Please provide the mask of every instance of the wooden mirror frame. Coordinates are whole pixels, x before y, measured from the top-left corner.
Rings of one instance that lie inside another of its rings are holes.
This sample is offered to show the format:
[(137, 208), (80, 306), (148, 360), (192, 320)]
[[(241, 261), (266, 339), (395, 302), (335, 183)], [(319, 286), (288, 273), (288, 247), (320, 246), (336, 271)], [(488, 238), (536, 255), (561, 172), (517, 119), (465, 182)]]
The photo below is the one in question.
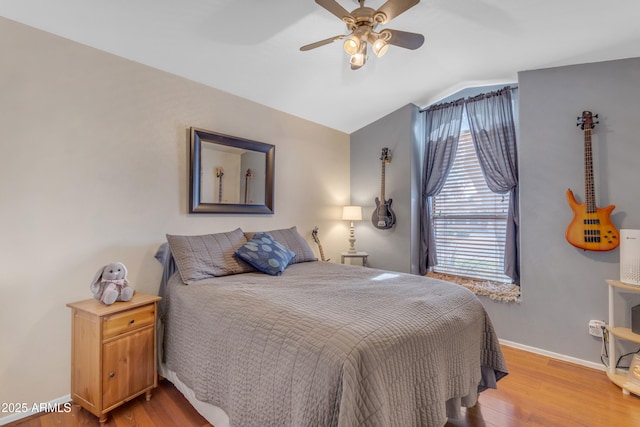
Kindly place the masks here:
[[(225, 135), (191, 127), (190, 132), (190, 166), (189, 213), (212, 213), (235, 214), (274, 214), (273, 204), (274, 196), (274, 179), (275, 145)], [(201, 201), (201, 184), (200, 180), (202, 167), (202, 141), (263, 153), (266, 157), (265, 174), (265, 204), (206, 203)]]

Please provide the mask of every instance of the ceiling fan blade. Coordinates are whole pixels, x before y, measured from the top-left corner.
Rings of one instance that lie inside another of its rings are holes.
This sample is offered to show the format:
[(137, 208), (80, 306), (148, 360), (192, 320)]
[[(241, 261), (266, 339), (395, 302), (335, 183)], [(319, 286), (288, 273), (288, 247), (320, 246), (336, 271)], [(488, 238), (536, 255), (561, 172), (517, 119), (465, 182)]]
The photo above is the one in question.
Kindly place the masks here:
[(317, 4), (321, 6), (331, 13), (338, 17), (339, 19), (344, 20), (344, 18), (352, 18), (351, 14), (339, 4), (338, 4), (336, 0), (315, 0)]
[(425, 40), (424, 36), (421, 34), (402, 31), (390, 29), (386, 29), (381, 32), (382, 33), (386, 32), (390, 33), (390, 37), (387, 41), (387, 43), (393, 45), (401, 47), (408, 49), (413, 50), (417, 49), (422, 46)]
[(309, 44), (301, 47), (299, 51), (307, 51), (321, 46), (326, 45), (344, 38), (346, 36), (344, 35), (341, 35), (337, 36), (326, 39)]
[(376, 12), (383, 12), (386, 16), (386, 20), (380, 24), (385, 24), (395, 17), (401, 14), (414, 6), (419, 3), (420, 0), (389, 0), (381, 6)]

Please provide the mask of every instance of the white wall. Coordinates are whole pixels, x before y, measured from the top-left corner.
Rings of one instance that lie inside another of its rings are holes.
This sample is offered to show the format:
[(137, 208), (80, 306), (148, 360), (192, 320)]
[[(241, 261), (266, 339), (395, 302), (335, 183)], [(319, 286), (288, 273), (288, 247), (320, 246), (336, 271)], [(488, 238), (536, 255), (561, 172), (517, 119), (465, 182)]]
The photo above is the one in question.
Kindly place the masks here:
[[(337, 259), (348, 231), (340, 219), (341, 206), (349, 202), (349, 136), (345, 134), (136, 63), (0, 18), (0, 200), (1, 204), (0, 239), (0, 402), (44, 403), (69, 393), (70, 353), (70, 311), (64, 304), (91, 297), (89, 283), (100, 266), (117, 259), (127, 264), (131, 285), (141, 292), (156, 293), (162, 270), (152, 256), (166, 234), (194, 234), (226, 231), (239, 226), (246, 230), (265, 230), (296, 225), (316, 250), (309, 233), (318, 224), (327, 256)], [(275, 215), (188, 215), (188, 128), (192, 126), (276, 145)]]

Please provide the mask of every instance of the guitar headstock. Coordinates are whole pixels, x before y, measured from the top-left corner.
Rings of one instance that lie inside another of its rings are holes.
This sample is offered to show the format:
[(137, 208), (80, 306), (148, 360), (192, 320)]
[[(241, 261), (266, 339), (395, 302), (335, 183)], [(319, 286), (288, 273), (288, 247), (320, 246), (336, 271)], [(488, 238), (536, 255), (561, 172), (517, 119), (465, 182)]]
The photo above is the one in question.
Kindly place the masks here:
[(381, 161), (385, 161), (386, 163), (390, 163), (391, 159), (391, 155), (390, 151), (388, 147), (383, 147), (382, 150), (380, 159)]
[(216, 177), (220, 178), (224, 175), (224, 171), (222, 167), (216, 167), (215, 170)]
[(583, 130), (588, 129), (592, 129), (596, 126), (594, 125), (600, 122), (592, 120), (598, 118), (598, 114), (597, 113), (594, 117), (590, 111), (583, 111), (582, 115), (581, 117), (577, 117), (577, 121), (576, 126), (578, 126)]
[(253, 178), (253, 173), (251, 169), (249, 167), (246, 172), (245, 177), (251, 179)]
[(318, 237), (318, 228), (319, 227), (315, 226), (312, 232), (312, 237), (315, 243), (318, 244), (320, 243)]

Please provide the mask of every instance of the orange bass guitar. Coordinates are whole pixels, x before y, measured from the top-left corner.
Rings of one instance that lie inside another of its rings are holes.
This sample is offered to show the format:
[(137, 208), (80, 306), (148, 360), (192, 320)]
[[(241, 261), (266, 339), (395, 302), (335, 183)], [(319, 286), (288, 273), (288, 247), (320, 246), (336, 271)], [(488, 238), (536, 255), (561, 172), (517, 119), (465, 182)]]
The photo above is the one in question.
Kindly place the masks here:
[(591, 139), (592, 130), (595, 126), (591, 112), (585, 110), (578, 119), (577, 125), (581, 127), (584, 133), (585, 167), (585, 203), (580, 204), (576, 200), (571, 189), (567, 190), (568, 203), (573, 211), (573, 218), (566, 230), (566, 240), (572, 245), (583, 250), (600, 251), (609, 251), (619, 246), (619, 232), (610, 220), (611, 213), (615, 208), (614, 204), (600, 209), (596, 206), (593, 175)]

